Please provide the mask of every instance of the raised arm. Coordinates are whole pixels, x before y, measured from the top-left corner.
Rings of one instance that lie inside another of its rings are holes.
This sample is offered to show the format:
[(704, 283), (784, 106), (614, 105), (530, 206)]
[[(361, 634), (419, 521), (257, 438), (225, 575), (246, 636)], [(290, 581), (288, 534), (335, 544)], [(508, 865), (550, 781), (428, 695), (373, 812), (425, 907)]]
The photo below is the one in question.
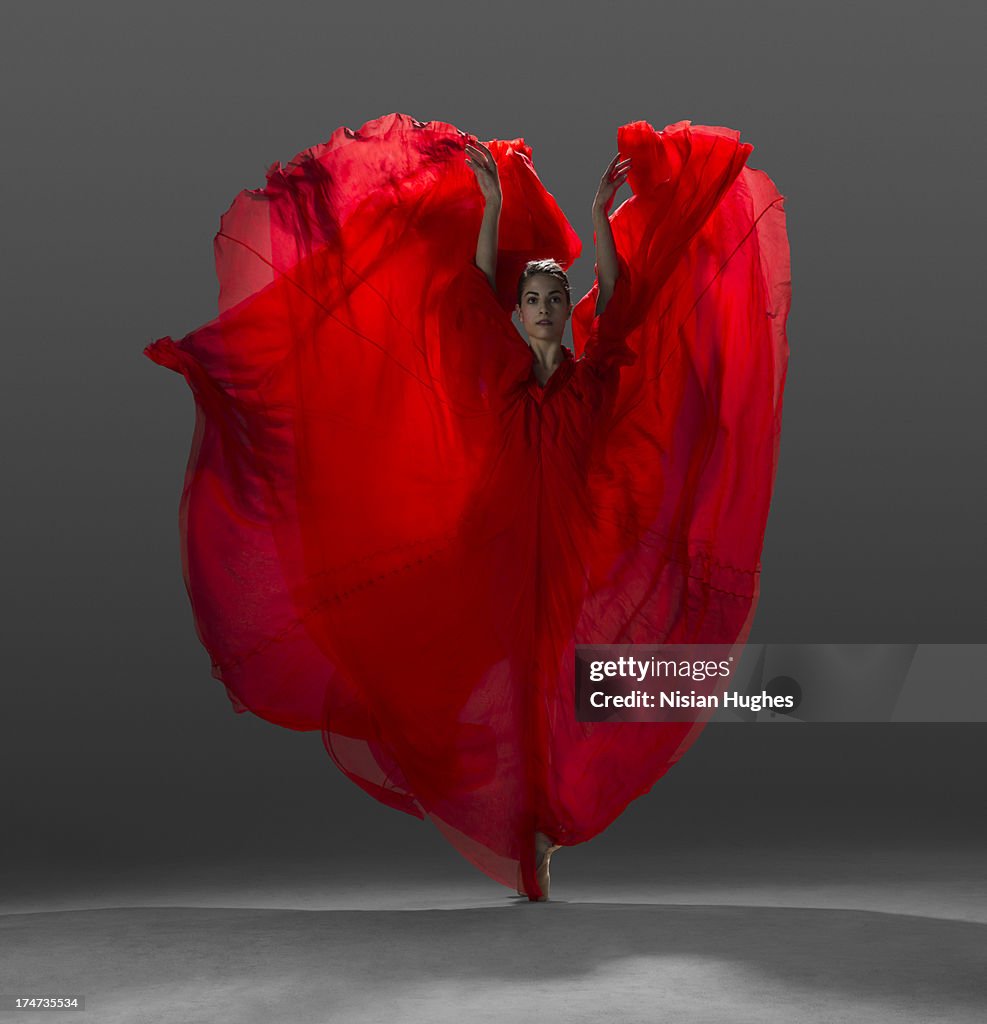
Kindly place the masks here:
[(596, 242), (596, 254), (598, 295), (595, 312), (597, 316), (603, 312), (613, 293), (619, 271), (618, 259), (612, 231), (609, 220), (609, 214), (616, 192), (626, 180), (631, 159), (620, 161), (618, 153), (613, 159), (602, 177), (592, 208), (592, 218)]
[(502, 195), (498, 172), (495, 160), (489, 149), (481, 143), (466, 145), (466, 159), (475, 174), (484, 199), (484, 212), (478, 237), (475, 263), (485, 274), (492, 288), (496, 293), (496, 274), (499, 219), (502, 205)]

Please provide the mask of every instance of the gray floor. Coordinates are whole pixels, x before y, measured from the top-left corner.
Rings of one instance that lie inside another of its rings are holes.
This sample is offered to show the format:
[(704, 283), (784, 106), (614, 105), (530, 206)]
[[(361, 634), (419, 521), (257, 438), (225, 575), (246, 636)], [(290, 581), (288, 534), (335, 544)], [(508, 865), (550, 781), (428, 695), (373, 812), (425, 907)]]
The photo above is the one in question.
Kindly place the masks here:
[(982, 844), (785, 844), (671, 848), (660, 852), (607, 849), (605, 863), (590, 844), (559, 852), (553, 860), (552, 901), (533, 905), (486, 879), (455, 856), (401, 863), (381, 849), (360, 863), (298, 863), (271, 858), (193, 865), (179, 857), (114, 869), (80, 865), (6, 869), (0, 904), (0, 993), (72, 991), (87, 997), (85, 1020), (104, 1022), (205, 1022), (572, 1021), (803, 1022), (982, 1022), (987, 1014), (987, 913)]

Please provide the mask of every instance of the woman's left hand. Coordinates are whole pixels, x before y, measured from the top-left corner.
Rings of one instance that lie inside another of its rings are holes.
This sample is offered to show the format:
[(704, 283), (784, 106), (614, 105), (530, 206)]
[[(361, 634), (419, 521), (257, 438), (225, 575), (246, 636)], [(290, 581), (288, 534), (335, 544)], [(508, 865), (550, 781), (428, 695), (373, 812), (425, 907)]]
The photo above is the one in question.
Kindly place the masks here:
[(620, 187), (626, 180), (629, 172), (630, 158), (620, 160), (619, 152), (612, 160), (603, 175), (593, 203), (592, 211), (594, 216), (600, 214), (608, 216), (616, 194)]

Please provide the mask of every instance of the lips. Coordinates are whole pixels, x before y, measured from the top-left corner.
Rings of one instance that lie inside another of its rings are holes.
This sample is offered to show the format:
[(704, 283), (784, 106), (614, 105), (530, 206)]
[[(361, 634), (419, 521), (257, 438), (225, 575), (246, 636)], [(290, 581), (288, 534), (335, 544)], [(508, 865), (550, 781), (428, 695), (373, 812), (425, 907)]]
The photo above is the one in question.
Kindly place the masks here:
[(537, 324), (542, 325), (551, 325), (553, 321), (549, 320), (543, 319), (537, 321)]

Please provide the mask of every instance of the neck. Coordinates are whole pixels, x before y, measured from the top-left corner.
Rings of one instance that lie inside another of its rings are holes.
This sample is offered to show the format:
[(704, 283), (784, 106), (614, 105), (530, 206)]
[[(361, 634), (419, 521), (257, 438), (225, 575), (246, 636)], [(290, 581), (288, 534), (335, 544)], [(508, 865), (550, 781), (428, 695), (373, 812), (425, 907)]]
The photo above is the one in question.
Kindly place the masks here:
[(535, 359), (543, 369), (549, 370), (554, 369), (562, 360), (562, 350), (561, 339), (550, 340), (542, 339), (528, 339)]

